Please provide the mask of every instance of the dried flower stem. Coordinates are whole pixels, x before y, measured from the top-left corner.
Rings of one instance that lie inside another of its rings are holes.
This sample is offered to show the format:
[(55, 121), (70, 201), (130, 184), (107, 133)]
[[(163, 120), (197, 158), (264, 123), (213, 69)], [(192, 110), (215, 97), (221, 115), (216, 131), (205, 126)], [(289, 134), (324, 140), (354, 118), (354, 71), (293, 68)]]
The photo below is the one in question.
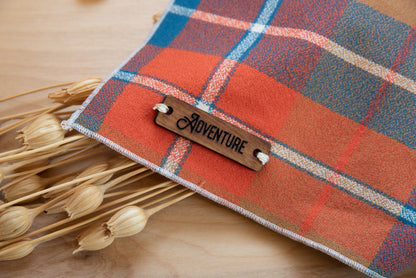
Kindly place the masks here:
[(56, 116), (65, 115), (72, 114), (76, 111), (74, 110), (70, 111), (66, 111), (52, 113)]
[(0, 153), (0, 157), (3, 157), (15, 154), (23, 151), (27, 149), (27, 148), (28, 147), (24, 146), (22, 147), (8, 151), (7, 151)]
[[(151, 171), (144, 167), (142, 167), (134, 171), (128, 173), (116, 178), (113, 180), (102, 185), (100, 185), (101, 188), (104, 192), (110, 188), (117, 185), (126, 180), (134, 176), (144, 172), (149, 171)], [(124, 185), (126, 185), (125, 183)]]
[[(36, 240), (40, 242), (44, 242), (55, 238), (63, 235), (69, 232), (72, 232), (74, 228), (77, 228), (81, 226), (85, 226), (85, 225), (110, 215), (125, 207), (137, 204), (173, 188), (178, 185), (176, 184), (163, 188), (157, 191), (122, 205), (107, 211), (95, 216), (74, 224), (41, 237), (36, 239)], [(171, 197), (184, 191), (184, 188), (169, 195), (163, 197), (158, 200), (158, 202)]]
[(42, 115), (56, 111), (57, 111), (66, 107), (68, 106), (66, 105), (57, 105), (59, 106), (54, 106), (50, 107), (46, 110), (39, 114), (34, 116), (25, 118), (18, 121), (5, 126), (0, 128), (0, 135), (2, 135), (25, 124), (35, 120), (36, 119)]
[(34, 175), (49, 169), (63, 165), (67, 163), (73, 162), (79, 160), (101, 153), (105, 151), (105, 149), (101, 149), (84, 154), (89, 149), (95, 148), (95, 147), (99, 146), (98, 142), (97, 144), (83, 148), (83, 149), (68, 156), (61, 160), (48, 165), (43, 167), (39, 167), (39, 168), (18, 173), (16, 173), (4, 176), (4, 179), (17, 178), (10, 182), (10, 185), (14, 184), (21, 181), (26, 178), (32, 175)]
[[(41, 184), (46, 186), (60, 180), (76, 174), (79, 171), (72, 171), (74, 172), (67, 173), (52, 177), (46, 178), (44, 178), (40, 177), (40, 180)], [(10, 187), (19, 182), (19, 181), (13, 180), (15, 181), (6, 184), (0, 187), (0, 190), (3, 190)], [(21, 181), (25, 179), (20, 179), (20, 181)], [(27, 178), (26, 176), (25, 178)]]
[(68, 151), (83, 150), (83, 147), (73, 147), (81, 144), (85, 144), (85, 142), (76, 142), (73, 144), (69, 144), (56, 151), (48, 153), (45, 154), (40, 156), (36, 156), (32, 158), (18, 162), (16, 162), (8, 166), (0, 167), (0, 182), (1, 182), (14, 170), (26, 165), (40, 161), (44, 160), (45, 159), (53, 157), (57, 155), (62, 155), (63, 153), (67, 153)]
[(75, 136), (68, 137), (61, 141), (46, 146), (23, 152), (18, 154), (12, 155), (5, 157), (1, 157), (0, 159), (0, 163), (2, 163), (20, 159), (25, 158), (32, 155), (37, 154), (41, 152), (48, 151), (62, 145), (75, 141), (88, 138), (83, 135), (73, 135)]
[(137, 192), (137, 189), (128, 189), (126, 190), (122, 190), (110, 193), (104, 194), (104, 198), (110, 198), (115, 197), (120, 195), (124, 195)]
[(104, 176), (132, 166), (137, 165), (134, 161), (118, 167), (105, 171), (84, 177), (75, 179), (72, 181), (60, 184), (46, 189), (33, 193), (26, 196), (9, 202), (4, 204), (0, 205), (0, 210), (3, 210), (2, 209), (10, 206), (27, 200), (31, 198), (36, 197), (55, 190), (67, 187), (74, 184), (81, 182), (86, 181), (93, 178), (103, 177)]
[[(161, 204), (155, 207), (148, 209), (145, 210), (148, 217), (161, 210), (178, 202), (196, 193), (194, 192), (189, 190), (185, 188), (180, 192), (189, 191), (188, 193), (182, 195), (167, 202)], [(143, 206), (143, 208), (150, 206), (161, 201), (162, 200), (156, 200)]]
[(148, 176), (155, 174), (155, 173), (149, 170), (149, 171), (142, 173), (142, 174), (135, 177), (133, 177), (110, 188), (107, 191), (107, 192), (111, 192), (122, 187), (130, 184), (134, 182), (142, 179)]
[(63, 146), (62, 148), (48, 153), (40, 153), (43, 155), (40, 155), (32, 157), (28, 157), (24, 160), (19, 161), (9, 165), (9, 166), (0, 167), (0, 170), (3, 175), (0, 174), (0, 181), (3, 176), (14, 170), (22, 167), (26, 165), (30, 164), (50, 158), (55, 156), (58, 155), (67, 153), (69, 151), (71, 152), (75, 150), (84, 150), (83, 146), (90, 142), (87, 142), (79, 140), (79, 141)]
[[(34, 247), (35, 247), (42, 243), (52, 240), (80, 229), (89, 224), (97, 220), (101, 219), (114, 213), (121, 209), (122, 209), (128, 206), (134, 205), (163, 192), (170, 189), (177, 185), (172, 185), (171, 187), (163, 188), (158, 191), (137, 199), (118, 207), (112, 209), (103, 213), (82, 221), (76, 223), (72, 225), (53, 232), (40, 237), (35, 239), (30, 240)], [(0, 257), (4, 256), (9, 253), (16, 251), (20, 246), (9, 246), (11, 247), (6, 246), (0, 250)], [(160, 198), (163, 199), (170, 198), (174, 193), (174, 195), (178, 194), (178, 191), (167, 196)], [(181, 193), (184, 190), (180, 190)]]
[(22, 118), (22, 117), (37, 113), (40, 113), (45, 111), (51, 108), (51, 106), (47, 107), (45, 107), (37, 109), (32, 110), (27, 112), (24, 112), (8, 116), (2, 117), (0, 118), (0, 122), (9, 120), (18, 118)]
[(26, 165), (33, 164), (37, 162), (43, 161), (46, 159), (51, 159), (78, 151), (85, 151), (86, 147), (91, 143), (91, 141), (85, 140), (79, 140), (66, 145), (65, 145), (50, 151), (51, 152), (42, 152), (39, 154), (33, 154), (23, 159), (19, 159), (17, 162), (5, 167), (9, 167), (15, 169), (21, 168)]
[(31, 90), (23, 92), (10, 96), (0, 99), (0, 102), (2, 102), (18, 97), (33, 93), (41, 91), (50, 89), (59, 87), (68, 86), (74, 83), (75, 82), (68, 82), (64, 83), (52, 85), (47, 86)]
[[(171, 189), (179, 185), (169, 181), (168, 181), (137, 191), (129, 195), (100, 206), (94, 212), (84, 216), (81, 219), (85, 218), (111, 207), (115, 206), (134, 198), (138, 197), (156, 189), (161, 188), (161, 189), (145, 196), (144, 197), (134, 201), (136, 203), (149, 199), (155, 196)], [(40, 233), (42, 233), (76, 220), (70, 218), (66, 218), (39, 229), (13, 239), (5, 241), (0, 241), (0, 246), (4, 246), (30, 237)], [(95, 218), (89, 222), (90, 223), (100, 218)], [(99, 214), (103, 217), (107, 215)]]

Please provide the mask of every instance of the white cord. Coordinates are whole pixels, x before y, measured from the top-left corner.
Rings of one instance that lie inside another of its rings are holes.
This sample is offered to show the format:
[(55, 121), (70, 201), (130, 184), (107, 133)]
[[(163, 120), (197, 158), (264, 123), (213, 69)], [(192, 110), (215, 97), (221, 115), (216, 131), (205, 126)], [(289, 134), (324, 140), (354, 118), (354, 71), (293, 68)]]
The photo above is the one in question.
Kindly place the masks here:
[(263, 164), (261, 165), (265, 165), (269, 160), (269, 156), (264, 153), (263, 153), (259, 151), (256, 156), (258, 160)]
[(166, 105), (162, 103), (160, 103), (156, 104), (153, 108), (153, 110), (157, 110), (162, 113), (166, 113), (165, 114), (169, 111), (169, 107)]

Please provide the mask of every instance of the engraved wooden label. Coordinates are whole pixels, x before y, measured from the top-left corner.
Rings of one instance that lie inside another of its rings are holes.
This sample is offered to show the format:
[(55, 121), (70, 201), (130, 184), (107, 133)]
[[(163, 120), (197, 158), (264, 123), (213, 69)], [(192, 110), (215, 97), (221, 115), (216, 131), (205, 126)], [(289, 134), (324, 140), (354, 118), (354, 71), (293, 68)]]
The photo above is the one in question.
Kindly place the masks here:
[(262, 168), (262, 164), (255, 155), (259, 151), (268, 155), (271, 147), (270, 143), (252, 134), (210, 114), (171, 96), (166, 96), (163, 103), (169, 107), (169, 113), (164, 113), (158, 112), (155, 118), (155, 123), (179, 135), (231, 159), (253, 170), (258, 171)]

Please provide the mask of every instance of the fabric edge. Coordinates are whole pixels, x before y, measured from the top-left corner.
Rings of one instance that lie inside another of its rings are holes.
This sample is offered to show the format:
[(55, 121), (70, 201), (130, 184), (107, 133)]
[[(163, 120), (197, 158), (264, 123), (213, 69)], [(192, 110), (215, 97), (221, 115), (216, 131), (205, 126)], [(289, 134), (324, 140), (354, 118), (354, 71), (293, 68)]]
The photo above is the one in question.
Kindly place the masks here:
[(78, 124), (73, 122), (70, 127), (89, 137), (90, 137), (104, 144), (114, 150), (136, 162), (180, 184), (217, 203), (233, 210), (276, 232), (296, 241), (306, 245), (322, 252), (361, 272), (373, 278), (387, 278), (378, 273), (354, 261), (334, 250), (329, 248), (324, 245), (311, 240), (285, 229), (262, 218), (243, 208), (238, 206), (203, 189), (196, 185), (173, 174), (145, 159), (140, 157), (135, 154), (102, 136)]
[(146, 45), (163, 21), (175, 0), (171, 0), (165, 9), (163, 13), (146, 38), (138, 48), (137, 48), (117, 67), (106, 77), (71, 116), (68, 120), (62, 122), (62, 127), (66, 130), (74, 129), (85, 135), (94, 139), (106, 145), (112, 149), (136, 162), (141, 164), (150, 169), (180, 184), (217, 203), (233, 210), (276, 232), (296, 241), (306, 245), (322, 252), (363, 273), (371, 277), (378, 278), (387, 278), (378, 273), (350, 259), (336, 251), (325, 246), (276, 225), (260, 217), (245, 209), (240, 207), (201, 188), (196, 185), (173, 174), (123, 148), (110, 140), (76, 123), (76, 120), (106, 83), (135, 55)]

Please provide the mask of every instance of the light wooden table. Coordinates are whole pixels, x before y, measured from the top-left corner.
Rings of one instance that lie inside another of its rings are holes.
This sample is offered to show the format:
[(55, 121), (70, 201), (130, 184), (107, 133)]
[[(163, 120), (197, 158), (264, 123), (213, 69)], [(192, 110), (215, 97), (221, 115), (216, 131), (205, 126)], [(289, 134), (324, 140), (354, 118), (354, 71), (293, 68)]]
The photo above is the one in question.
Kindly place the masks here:
[[(364, 275), (317, 251), (275, 233), (232, 211), (199, 196), (193, 196), (188, 199), (153, 216), (144, 231), (137, 236), (117, 240), (108, 248), (98, 252), (86, 252), (72, 257), (71, 236), (42, 245), (26, 258), (16, 261), (0, 263), (0, 277), (203, 277), (364, 277)], [(26, 90), (61, 82), (72, 81), (91, 76), (105, 77), (143, 41), (152, 27), (152, 15), (164, 9), (169, 0), (104, 0), (100, 1), (62, 0), (0, 0), (0, 97)], [(43, 107), (43, 96), (33, 95), (0, 105), (0, 117), (20, 110)], [(397, 277), (416, 277), (416, 268), (412, 267)], [(12, 140), (0, 138), (0, 146), (10, 144)]]

